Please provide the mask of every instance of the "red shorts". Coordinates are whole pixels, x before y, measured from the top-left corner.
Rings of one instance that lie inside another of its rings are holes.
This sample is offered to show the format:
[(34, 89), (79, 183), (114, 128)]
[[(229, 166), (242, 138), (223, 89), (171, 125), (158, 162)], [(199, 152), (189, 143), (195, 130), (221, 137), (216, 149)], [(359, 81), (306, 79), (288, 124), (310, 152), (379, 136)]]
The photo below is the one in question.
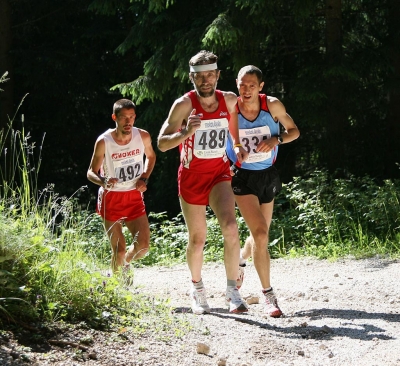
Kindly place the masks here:
[(117, 220), (131, 221), (141, 216), (146, 214), (144, 201), (143, 200), (143, 194), (135, 189), (127, 191), (110, 191), (100, 188), (99, 191), (96, 212), (102, 216), (102, 218), (108, 221), (119, 221)]
[(224, 181), (231, 181), (229, 160), (226, 163), (222, 164), (220, 169), (209, 172), (199, 173), (193, 173), (188, 169), (180, 166), (178, 173), (178, 190), (179, 194), (187, 203), (195, 205), (209, 205), (209, 195), (213, 187), (218, 183)]

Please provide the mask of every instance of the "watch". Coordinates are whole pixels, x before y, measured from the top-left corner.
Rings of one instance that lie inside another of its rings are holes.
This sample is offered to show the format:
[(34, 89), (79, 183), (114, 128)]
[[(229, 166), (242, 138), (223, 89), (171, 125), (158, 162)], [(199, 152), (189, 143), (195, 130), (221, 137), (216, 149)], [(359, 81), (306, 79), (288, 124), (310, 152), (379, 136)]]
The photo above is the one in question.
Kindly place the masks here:
[(281, 135), (278, 135), (276, 136), (278, 141), (278, 145), (279, 145), (283, 144), (283, 140)]
[(149, 180), (150, 179), (142, 177), (138, 179), (141, 180), (147, 185)]

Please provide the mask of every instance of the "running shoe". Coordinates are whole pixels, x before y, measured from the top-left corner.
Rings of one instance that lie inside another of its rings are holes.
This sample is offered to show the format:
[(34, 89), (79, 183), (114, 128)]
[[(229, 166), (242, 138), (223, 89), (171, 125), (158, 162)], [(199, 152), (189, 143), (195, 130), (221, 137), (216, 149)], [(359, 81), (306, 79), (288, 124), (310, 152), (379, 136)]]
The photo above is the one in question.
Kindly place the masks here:
[(264, 314), (271, 317), (278, 318), (282, 315), (282, 312), (278, 305), (276, 297), (272, 289), (271, 290), (267, 292), (263, 292), (263, 294), (265, 298), (264, 310)]
[(206, 296), (206, 292), (205, 288), (199, 289), (194, 288), (194, 285), (190, 291), (190, 295), (192, 300), (192, 305), (191, 305), (193, 313), (199, 315), (206, 313), (210, 313), (210, 308), (207, 302)]
[(229, 307), (229, 312), (234, 313), (240, 313), (247, 312), (248, 308), (246, 303), (242, 298), (237, 288), (235, 287), (230, 287), (227, 289), (225, 301), (227, 306)]
[(246, 263), (239, 265), (238, 277), (236, 281), (236, 285), (238, 289), (240, 289), (243, 283), (244, 277), (244, 268), (246, 265)]

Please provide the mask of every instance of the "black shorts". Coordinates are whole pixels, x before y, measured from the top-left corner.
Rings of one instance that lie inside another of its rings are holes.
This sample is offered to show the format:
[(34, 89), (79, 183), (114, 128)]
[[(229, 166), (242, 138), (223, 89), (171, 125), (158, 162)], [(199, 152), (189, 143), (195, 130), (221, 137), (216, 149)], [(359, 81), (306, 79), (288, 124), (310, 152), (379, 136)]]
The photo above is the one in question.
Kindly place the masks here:
[(235, 174), (232, 178), (231, 186), (235, 195), (247, 195), (251, 194), (257, 196), (260, 204), (266, 203), (270, 203), (279, 192), (282, 187), (277, 169), (273, 165), (267, 169), (254, 171), (242, 169), (235, 167), (233, 170)]

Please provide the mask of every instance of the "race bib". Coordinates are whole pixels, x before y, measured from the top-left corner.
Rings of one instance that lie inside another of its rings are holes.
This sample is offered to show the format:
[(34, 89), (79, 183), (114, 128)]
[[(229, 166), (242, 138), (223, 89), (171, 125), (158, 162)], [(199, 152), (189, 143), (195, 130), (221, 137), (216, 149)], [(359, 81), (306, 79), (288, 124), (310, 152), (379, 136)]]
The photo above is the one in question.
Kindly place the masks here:
[(199, 158), (205, 159), (216, 158), (224, 156), (225, 152), (227, 138), (228, 132), (228, 121), (225, 117), (220, 119), (208, 120), (201, 121), (201, 125), (199, 129), (195, 132), (194, 141), (194, 155)]
[(129, 186), (133, 184), (133, 181), (135, 181), (142, 175), (143, 171), (143, 161), (139, 159), (138, 160), (130, 158), (131, 159), (127, 159), (113, 162), (114, 168), (115, 177), (118, 178), (118, 186)]
[(249, 153), (249, 156), (245, 163), (250, 163), (259, 162), (271, 158), (271, 152), (256, 152), (256, 148), (260, 142), (271, 137), (270, 127), (266, 126), (257, 127), (250, 129), (239, 129), (239, 137), (243, 148)]

